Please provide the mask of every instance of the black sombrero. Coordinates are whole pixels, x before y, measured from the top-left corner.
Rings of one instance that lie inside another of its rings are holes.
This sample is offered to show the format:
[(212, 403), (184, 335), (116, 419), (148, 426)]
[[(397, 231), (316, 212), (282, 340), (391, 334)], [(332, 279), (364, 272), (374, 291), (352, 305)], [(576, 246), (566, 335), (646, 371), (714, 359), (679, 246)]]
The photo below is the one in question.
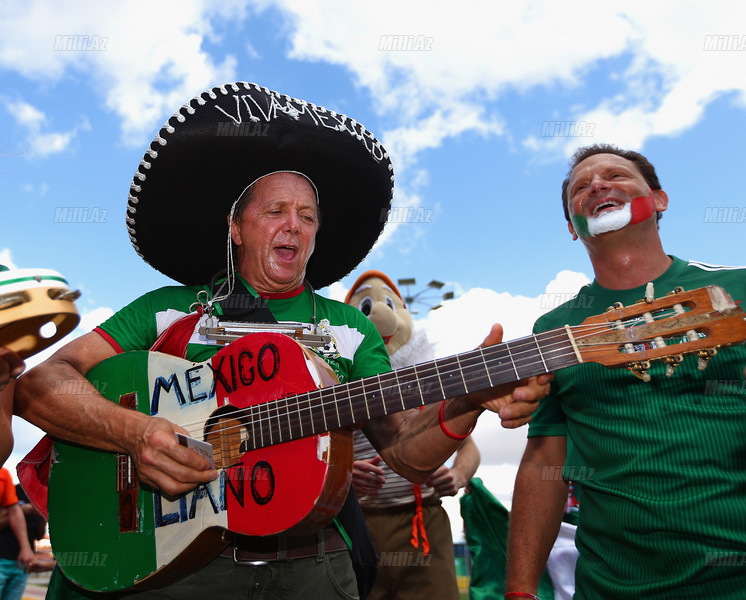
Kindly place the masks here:
[(318, 189), (322, 225), (317, 236), (315, 251), (308, 264), (306, 277), (315, 288), (325, 287), (347, 275), (363, 260), (377, 240), (385, 224), (393, 193), (393, 171), (388, 155), (376, 137), (352, 118), (250, 83), (240, 82), (212, 88), (194, 98), (167, 121), (147, 150), (131, 184), (127, 210), (127, 225), (134, 249), (151, 266), (184, 285), (208, 283), (217, 272), (226, 268), (227, 216), (234, 201), (251, 182), (271, 172), (283, 170), (298, 171), (309, 177)]

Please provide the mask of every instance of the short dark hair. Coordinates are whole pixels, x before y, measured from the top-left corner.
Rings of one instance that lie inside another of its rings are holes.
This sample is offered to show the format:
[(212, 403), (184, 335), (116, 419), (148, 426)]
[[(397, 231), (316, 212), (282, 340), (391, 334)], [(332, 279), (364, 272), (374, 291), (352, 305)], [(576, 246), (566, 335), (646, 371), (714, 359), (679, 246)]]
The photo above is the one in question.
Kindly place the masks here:
[[(652, 190), (661, 190), (662, 188), (654, 167), (645, 156), (635, 151), (621, 149), (613, 144), (603, 143), (580, 147), (572, 156), (569, 161), (569, 169), (565, 178), (562, 183), (562, 202), (565, 218), (569, 222), (570, 218), (567, 200), (568, 186), (572, 172), (582, 161), (592, 156), (599, 154), (614, 154), (630, 161), (634, 163), (641, 174)], [(658, 213), (657, 217), (659, 220), (662, 215)]]

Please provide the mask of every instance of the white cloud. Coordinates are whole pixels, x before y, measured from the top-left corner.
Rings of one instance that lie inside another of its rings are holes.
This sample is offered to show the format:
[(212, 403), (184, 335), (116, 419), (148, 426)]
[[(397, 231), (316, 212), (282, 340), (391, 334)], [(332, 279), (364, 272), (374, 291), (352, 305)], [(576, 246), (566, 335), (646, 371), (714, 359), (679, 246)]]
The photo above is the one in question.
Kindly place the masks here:
[[(403, 3), (390, 0), (373, 4), (351, 3), (340, 5), (330, 0), (299, 4), (290, 0), (278, 1), (292, 17), (292, 56), (301, 59), (324, 60), (351, 68), (360, 84), (373, 90), (382, 111), (397, 112), (407, 119), (425, 112), (426, 107), (442, 107), (443, 103), (468, 98), (484, 100), (510, 85), (524, 88), (559, 81), (569, 84), (575, 82), (580, 69), (585, 68), (592, 51), (594, 60), (615, 54), (626, 48), (632, 27), (611, 9), (585, 2), (577, 3), (573, 10), (553, 2), (513, 3), (490, 3), (468, 0), (457, 5), (420, 0)], [(386, 40), (396, 36), (430, 39), (429, 50), (417, 51), (415, 43), (410, 51), (386, 51)], [(583, 45), (568, 44), (567, 31), (583, 31)], [(598, 27), (599, 16), (615, 19), (604, 27)], [(334, 15), (335, 27), (325, 26), (330, 14)]]
[(554, 308), (567, 301), (573, 298), (581, 287), (590, 283), (589, 277), (583, 273), (579, 273), (565, 270), (558, 273), (556, 277), (548, 283), (545, 289), (545, 293), (539, 298), (539, 307), (542, 313)]
[(445, 302), (441, 308), (429, 312), (426, 317), (417, 321), (418, 325), (426, 329), (430, 338), (437, 343), (437, 355), (442, 356), (468, 351), (481, 344), (495, 322), (503, 326), (505, 341), (530, 335), (533, 323), (541, 313), (539, 299), (513, 295), (507, 292), (502, 292), (481, 288), (472, 288), (456, 299)]
[(34, 107), (24, 102), (6, 102), (6, 107), (15, 118), (17, 122), (29, 128), (40, 128), (46, 119), (45, 115), (40, 111)]
[[(350, 71), (357, 85), (370, 93), (372, 105), (387, 125), (378, 133), (393, 157), (397, 172), (397, 203), (420, 207), (423, 195), (417, 157), (466, 132), (487, 136), (506, 136), (530, 150), (552, 156), (569, 153), (580, 141), (573, 136), (543, 137), (520, 130), (502, 115), (501, 99), (510, 94), (545, 90), (550, 93), (583, 88), (591, 71), (606, 84), (588, 89), (587, 99), (555, 119), (591, 123), (595, 134), (582, 142), (611, 140), (624, 146), (639, 147), (653, 136), (674, 136), (697, 123), (711, 101), (730, 93), (736, 105), (746, 106), (746, 70), (742, 69), (743, 51), (705, 51), (706, 37), (736, 32), (732, 25), (746, 19), (746, 4), (721, 1), (718, 11), (696, 2), (628, 2), (621, 6), (580, 1), (570, 10), (563, 4), (544, 0), (528, 3), (488, 3), (466, 0), (458, 4), (422, 0), (343, 3), (327, 0), (301, 3), (290, 0), (234, 0), (219, 3), (133, 0), (112, 5), (86, 0), (74, 0), (63, 5), (47, 0), (33, 0), (0, 8), (0, 67), (50, 87), (65, 78), (82, 78), (120, 120), (123, 142), (138, 148), (151, 139), (155, 124), (186, 100), (211, 85), (236, 79), (236, 57), (208, 50), (205, 43), (219, 44), (219, 27), (225, 23), (248, 23), (251, 13), (277, 6), (286, 17), (283, 33), (289, 35), (291, 59), (328, 62)], [(40, 155), (68, 148), (77, 130), (52, 132), (40, 130), (32, 151)], [(100, 50), (54, 51), (59, 36), (96, 37), (107, 40)], [(22, 117), (41, 128), (42, 116), (32, 112)], [(377, 248), (381, 249), (397, 230), (389, 226)], [(253, 48), (250, 32), (243, 48)], [(598, 91), (614, 88), (606, 97)]]
[(11, 269), (16, 267), (12, 259), (12, 251), (8, 248), (0, 248), (0, 264), (5, 266)]
[(79, 325), (79, 329), (85, 332), (91, 331), (115, 313), (110, 307), (99, 307), (93, 310), (81, 313), (81, 320)]
[[(16, 72), (31, 80), (52, 85), (66, 77), (81, 77), (91, 82), (87, 85), (103, 95), (105, 105), (120, 118), (124, 143), (140, 147), (153, 137), (153, 126), (192, 96), (212, 85), (232, 80), (235, 72), (235, 58), (227, 56), (217, 63), (202, 47), (204, 41), (216, 39), (210, 20), (217, 15), (222, 19), (243, 18), (246, 2), (231, 0), (214, 5), (206, 0), (186, 3), (171, 0), (159, 2), (137, 0), (113, 4), (76, 0), (62, 4), (49, 0), (31, 0), (23, 3), (6, 3), (0, 10), (0, 68)], [(58, 148), (70, 142), (61, 135), (44, 140), (48, 146)], [(69, 46), (74, 50), (60, 50)]]
[(25, 184), (22, 186), (22, 190), (27, 193), (39, 198), (46, 196), (50, 189), (49, 185), (43, 182), (41, 183)]
[(5, 101), (6, 108), (20, 126), (25, 128), (27, 132), (27, 150), (23, 153), (29, 157), (44, 157), (67, 150), (79, 131), (91, 129), (88, 121), (84, 119), (81, 123), (70, 130), (65, 132), (56, 132), (42, 131), (48, 125), (48, 118), (44, 113), (28, 103), (21, 101)]
[[(450, 3), (422, 0), (340, 4), (334, 0), (299, 3), (292, 0), (275, 0), (287, 17), (292, 59), (329, 62), (351, 72), (357, 85), (370, 94), (372, 105), (386, 125), (377, 133), (392, 157), (397, 173), (397, 202), (420, 207), (425, 190), (411, 182), (421, 154), (468, 132), (490, 137), (504, 136), (511, 146), (533, 152), (540, 161), (570, 155), (579, 145), (607, 141), (639, 150), (652, 137), (677, 135), (699, 123), (709, 103), (729, 92), (734, 98), (734, 104), (746, 107), (746, 70), (742, 67), (744, 52), (704, 51), (706, 36), (735, 32), (732, 24), (746, 21), (746, 5), (732, 0), (718, 4), (718, 10), (697, 2), (649, 2), (633, 0), (622, 5), (585, 1), (575, 2), (569, 11), (566, 4), (543, 0), (527, 3), (487, 3), (476, 0)], [(535, 114), (511, 123), (502, 113), (502, 99), (539, 92), (561, 95), (576, 94), (583, 99), (559, 114)], [(584, 124), (573, 135), (539, 135), (542, 121), (547, 119)], [(381, 251), (394, 236), (399, 244), (396, 226), (387, 228), (375, 251)], [(384, 50), (409, 44), (410, 50)], [(533, 129), (525, 123), (535, 118)]]
[[(652, 136), (673, 136), (699, 122), (708, 104), (725, 93), (735, 93), (736, 102), (746, 105), (746, 70), (742, 69), (744, 51), (706, 51), (707, 37), (740, 33), (733, 25), (746, 19), (746, 5), (732, 0), (718, 4), (718, 10), (697, 2), (648, 2), (634, 0), (623, 5), (576, 2), (570, 11), (566, 5), (547, 0), (528, 3), (488, 3), (466, 0), (457, 4), (422, 1), (339, 4), (331, 0), (304, 3), (277, 0), (291, 19), (292, 58), (322, 60), (346, 67), (353, 73), (359, 86), (369, 89), (377, 110), (393, 123), (382, 137), (393, 146), (400, 170), (421, 150), (439, 145), (445, 138), (472, 130), (492, 135), (511, 134), (500, 115), (500, 97), (507, 92), (522, 92), (539, 88), (551, 90), (579, 88), (584, 76), (607, 60), (608, 70), (598, 76), (615, 81), (617, 90), (607, 97), (598, 96), (598, 89), (589, 89), (588, 100), (558, 119), (594, 123), (593, 141), (612, 140), (624, 146), (640, 147)], [(543, 137), (525, 135), (525, 148), (567, 154), (579, 143), (573, 136)], [(335, 27), (328, 27), (328, 15), (333, 14)], [(379, 50), (392, 47), (407, 48), (411, 51)], [(430, 43), (417, 45), (417, 40), (427, 39)]]
[(345, 285), (340, 282), (336, 282), (328, 286), (327, 290), (325, 295), (330, 298), (338, 301), (343, 302), (346, 296), (348, 289)]

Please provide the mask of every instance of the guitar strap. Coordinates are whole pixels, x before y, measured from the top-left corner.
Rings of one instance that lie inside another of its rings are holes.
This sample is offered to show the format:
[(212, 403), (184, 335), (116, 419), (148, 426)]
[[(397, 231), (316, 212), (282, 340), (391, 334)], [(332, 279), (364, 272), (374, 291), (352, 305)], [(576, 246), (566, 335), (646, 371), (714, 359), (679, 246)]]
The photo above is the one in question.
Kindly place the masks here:
[(54, 439), (46, 433), (32, 450), (18, 463), (16, 470), (20, 483), (30, 501), (39, 513), (48, 521), (48, 483), (52, 458)]
[(278, 322), (266, 304), (263, 298), (251, 295), (247, 292), (238, 293), (234, 290), (229, 297), (224, 300), (220, 301), (224, 319), (230, 321), (236, 321), (250, 323), (276, 323)]
[(367, 597), (372, 589), (376, 579), (378, 558), (370, 534), (364, 514), (351, 485), (346, 500), (334, 522), (346, 540), (347, 539), (357, 583), (359, 599), (363, 600)]
[(205, 312), (199, 305), (195, 312), (189, 314), (182, 317), (173, 323), (165, 330), (161, 334), (151, 346), (150, 351), (156, 351), (161, 352), (182, 358), (186, 358), (187, 345), (199, 320)]
[[(278, 323), (275, 317), (271, 312), (263, 298), (251, 294), (241, 285), (241, 292), (234, 288), (228, 297), (219, 301), (225, 320), (252, 323)], [(226, 275), (228, 271), (224, 270), (215, 275), (211, 283), (211, 297), (215, 298), (220, 294), (227, 280), (223, 280), (218, 288), (217, 279)]]

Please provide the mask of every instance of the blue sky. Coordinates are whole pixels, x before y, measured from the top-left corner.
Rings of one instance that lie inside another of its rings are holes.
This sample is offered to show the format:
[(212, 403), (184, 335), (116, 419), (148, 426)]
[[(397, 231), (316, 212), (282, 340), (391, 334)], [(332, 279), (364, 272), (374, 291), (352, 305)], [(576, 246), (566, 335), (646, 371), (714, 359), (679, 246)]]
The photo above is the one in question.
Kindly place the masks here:
[[(49, 268), (60, 272), (83, 294), (78, 303), (85, 331), (143, 292), (171, 282), (137, 257), (126, 235), (124, 213), (129, 183), (147, 145), (166, 119), (190, 98), (213, 85), (245, 80), (350, 115), (376, 134), (392, 156), (396, 178), (394, 208), (428, 216), (426, 222), (390, 223), (376, 248), (358, 270), (323, 292), (340, 298), (362, 270), (375, 267), (396, 279), (441, 280), (457, 297), (440, 310), (417, 315), (443, 354), (466, 350), (480, 341), (492, 321), (503, 322), (507, 339), (527, 335), (534, 318), (553, 303), (551, 294), (570, 294), (592, 274), (582, 245), (570, 239), (560, 208), (559, 189), (570, 153), (580, 145), (607, 141), (644, 152), (655, 165), (672, 203), (661, 224), (664, 246), (670, 254), (720, 264), (744, 264), (746, 124), (746, 5), (736, 2), (570, 2), (403, 2), (230, 0), (223, 2), (117, 2), (26, 0), (0, 4), (0, 262), (20, 268)], [(475, 433), (486, 466), (515, 465), (526, 432), (498, 432), (497, 420), (486, 418)], [(18, 422), (16, 460), (39, 434)], [(74, 212), (96, 217), (89, 222), (61, 222), (60, 216)]]

